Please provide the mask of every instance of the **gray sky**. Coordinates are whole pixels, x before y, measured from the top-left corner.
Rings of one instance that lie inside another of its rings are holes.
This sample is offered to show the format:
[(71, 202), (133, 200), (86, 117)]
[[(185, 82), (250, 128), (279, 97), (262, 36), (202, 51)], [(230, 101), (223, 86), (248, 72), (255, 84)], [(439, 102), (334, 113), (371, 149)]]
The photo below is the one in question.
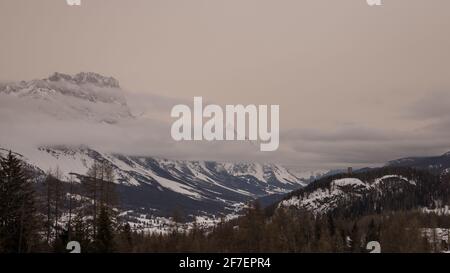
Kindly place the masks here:
[(280, 104), (282, 137), (280, 148), (291, 152), (279, 156), (282, 160), (307, 165), (334, 165), (379, 163), (396, 157), (442, 153), (450, 149), (450, 114), (447, 108), (450, 102), (450, 0), (383, 0), (384, 7), (370, 7), (363, 0), (82, 0), (82, 7), (68, 7), (64, 0), (1, 0), (0, 5), (0, 80), (26, 80), (46, 77), (53, 72), (76, 73), (82, 71), (92, 71), (116, 77), (126, 89), (136, 92), (157, 94), (191, 101), (193, 96), (202, 95), (206, 100), (221, 104)]

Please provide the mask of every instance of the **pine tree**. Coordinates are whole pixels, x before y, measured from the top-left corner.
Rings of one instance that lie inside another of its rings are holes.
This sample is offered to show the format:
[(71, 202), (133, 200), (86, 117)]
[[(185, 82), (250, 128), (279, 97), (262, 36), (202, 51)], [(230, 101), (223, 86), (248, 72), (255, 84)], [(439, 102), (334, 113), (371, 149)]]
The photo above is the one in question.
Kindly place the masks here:
[(241, 220), (243, 220), (240, 224), (239, 235), (241, 243), (241, 249), (246, 251), (253, 252), (260, 252), (262, 247), (264, 227), (265, 227), (264, 217), (261, 206), (258, 202), (254, 202), (246, 211), (246, 216)]
[(117, 203), (117, 198), (115, 190), (113, 167), (107, 162), (98, 162), (96, 161), (90, 168), (87, 173), (87, 176), (83, 177), (82, 182), (82, 186), (85, 194), (90, 200), (88, 204), (85, 204), (86, 214), (90, 219), (90, 225), (92, 229), (92, 237), (96, 239), (97, 235), (98, 219), (100, 210), (103, 209), (107, 210), (107, 214), (110, 219), (109, 220), (114, 224), (116, 223), (117, 213), (113, 208)]
[(74, 216), (73, 224), (71, 236), (71, 240), (74, 240), (80, 243), (82, 251), (84, 251), (84, 252), (89, 249), (88, 247), (90, 242), (89, 237), (89, 230), (87, 225), (83, 218), (83, 216), (81, 212), (80, 212)]
[(96, 236), (94, 241), (95, 251), (102, 253), (108, 253), (113, 252), (115, 244), (114, 243), (114, 235), (113, 224), (110, 218), (109, 211), (105, 207), (101, 207), (100, 211), (96, 225), (96, 229), (97, 231)]
[(94, 162), (94, 163), (87, 172), (87, 176), (82, 179), (82, 185), (86, 196), (90, 199), (89, 203), (87, 207), (87, 215), (91, 216), (91, 224), (93, 236), (95, 239), (97, 231), (97, 223), (99, 196), (99, 178), (101, 177), (100, 172), (100, 165), (98, 162)]
[(50, 245), (50, 241), (52, 232), (52, 226), (53, 222), (52, 215), (52, 190), (51, 192), (52, 187), (51, 185), (53, 181), (53, 176), (49, 173), (48, 173), (44, 182), (45, 192), (45, 197), (46, 217), (46, 223), (45, 221), (46, 229), (46, 239), (47, 245)]
[(38, 236), (39, 224), (37, 216), (37, 211), (35, 205), (35, 195), (33, 185), (30, 177), (26, 170), (22, 161), (10, 151), (6, 158), (0, 158), (0, 243), (3, 252), (15, 253), (30, 252), (39, 240)]
[(57, 239), (59, 235), (60, 228), (59, 221), (61, 216), (65, 201), (65, 197), (63, 187), (62, 176), (58, 167), (54, 172), (50, 171), (48, 172), (44, 182), (45, 193), (45, 197), (46, 231), (46, 236), (47, 244), (50, 245), (52, 241)]

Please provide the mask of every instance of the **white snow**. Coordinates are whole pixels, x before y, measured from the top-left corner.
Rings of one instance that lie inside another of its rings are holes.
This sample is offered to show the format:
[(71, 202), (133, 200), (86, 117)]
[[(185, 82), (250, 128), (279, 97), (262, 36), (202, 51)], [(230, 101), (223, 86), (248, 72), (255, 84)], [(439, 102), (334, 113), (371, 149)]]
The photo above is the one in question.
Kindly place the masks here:
[(335, 207), (339, 201), (345, 199), (350, 195), (358, 197), (372, 189), (376, 189), (379, 185), (381, 183), (388, 179), (396, 178), (416, 186), (416, 182), (399, 175), (386, 175), (377, 179), (371, 184), (356, 178), (345, 178), (332, 180), (329, 188), (319, 188), (311, 192), (304, 193), (303, 197), (294, 196), (291, 198), (282, 201), (279, 206), (282, 207), (287, 207), (294, 206), (294, 207), (306, 209), (315, 213), (324, 213)]
[(37, 166), (43, 171), (47, 171), (59, 169), (59, 170), (63, 176), (62, 178), (66, 180), (70, 179), (69, 173), (74, 172), (72, 173), (86, 174), (89, 168), (94, 162), (91, 158), (82, 153), (78, 151), (73, 153), (65, 153), (64, 151), (56, 150), (52, 150), (52, 153), (48, 153), (45, 149), (28, 149), (24, 151), (19, 148), (17, 152), (25, 155), (25, 160), (32, 165)]
[(332, 186), (332, 188), (338, 187), (351, 186), (358, 186), (365, 187), (367, 186), (366, 183), (365, 183), (359, 179), (353, 178), (345, 178), (341, 179), (333, 180), (331, 184)]
[(412, 185), (416, 185), (416, 182), (412, 180), (410, 180), (402, 176), (398, 175), (386, 175), (382, 177), (375, 180), (373, 186), (375, 186), (379, 184), (385, 180), (395, 178), (402, 180), (411, 184)]
[(279, 165), (271, 165), (270, 167), (273, 171), (274, 169), (274, 173), (277, 179), (278, 180), (283, 183), (292, 183), (299, 180), (298, 178), (291, 173), (285, 168)]
[(432, 209), (426, 208), (422, 208), (422, 212), (431, 214), (432, 213), (439, 215), (450, 215), (450, 208), (449, 206), (445, 206), (443, 207)]
[(153, 177), (157, 180), (159, 184), (165, 188), (169, 189), (176, 192), (192, 197), (196, 199), (200, 199), (201, 195), (196, 192), (194, 188), (188, 186), (165, 178), (154, 175)]
[(308, 180), (323, 176), (331, 170), (321, 169), (316, 169), (318, 170), (300, 171), (291, 171), (295, 177), (296, 177), (302, 180)]

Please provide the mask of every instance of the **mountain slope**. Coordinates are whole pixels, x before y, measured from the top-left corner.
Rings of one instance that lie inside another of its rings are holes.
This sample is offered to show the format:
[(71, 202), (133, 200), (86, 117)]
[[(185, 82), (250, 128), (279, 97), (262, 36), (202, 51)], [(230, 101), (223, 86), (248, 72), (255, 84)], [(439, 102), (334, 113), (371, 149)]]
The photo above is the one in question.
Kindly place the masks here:
[[(2, 100), (8, 100), (14, 107), (10, 114), (20, 114), (13, 111), (17, 108), (22, 116), (27, 114), (31, 116), (39, 115), (65, 121), (72, 120), (81, 120), (98, 122), (115, 123), (125, 119), (129, 119), (133, 118), (118, 81), (113, 78), (104, 76), (90, 72), (86, 73), (82, 72), (73, 76), (59, 73), (56, 73), (45, 79), (7, 83), (0, 83), (0, 95), (2, 95)], [(5, 102), (5, 106), (9, 106)]]
[(375, 213), (383, 211), (441, 207), (448, 202), (449, 198), (448, 191), (448, 182), (442, 181), (438, 177), (427, 172), (408, 168), (395, 168), (391, 167), (371, 170), (366, 172), (352, 175), (339, 175), (323, 178), (299, 190), (292, 193), (287, 197), (276, 205), (278, 207), (287, 207), (294, 208), (311, 212), (315, 214), (340, 213), (349, 216), (362, 215), (370, 213)]
[(103, 153), (84, 146), (78, 147), (60, 147), (41, 147), (32, 152), (22, 153), (25, 161), (43, 175), (47, 170), (58, 168), (62, 175), (63, 180), (68, 181), (71, 176), (85, 175), (91, 165), (95, 162), (106, 162), (112, 165), (118, 190), (121, 194), (122, 205), (128, 209), (144, 208), (144, 211), (156, 211), (158, 215), (168, 216), (179, 206), (188, 214), (198, 215), (203, 214), (231, 213), (235, 211), (236, 207), (248, 201), (272, 194), (284, 194), (304, 186), (311, 181), (304, 179), (299, 179), (282, 166), (273, 164), (243, 163), (227, 163), (207, 161), (191, 161), (173, 160), (141, 156), (129, 156), (117, 154)]
[(450, 152), (444, 154), (439, 156), (425, 157), (415, 157), (405, 158), (389, 161), (386, 166), (399, 167), (411, 167), (420, 169), (424, 169), (436, 174), (445, 174), (450, 172)]
[[(170, 126), (162, 135), (152, 134), (158, 124), (150, 122), (142, 117), (133, 115), (125, 97), (125, 93), (116, 79), (90, 72), (86, 73), (82, 72), (75, 75), (56, 73), (44, 79), (0, 84), (0, 120), (2, 124), (0, 147), (10, 149), (23, 155), (24, 160), (38, 173), (43, 174), (50, 169), (59, 168), (63, 180), (68, 181), (73, 176), (85, 175), (94, 162), (106, 162), (112, 165), (122, 204), (126, 209), (150, 211), (165, 216), (169, 215), (177, 208), (182, 208), (187, 215), (212, 214), (233, 212), (247, 201), (275, 194), (284, 194), (304, 186), (312, 180), (323, 175), (323, 171), (304, 174), (299, 177), (282, 166), (271, 164), (171, 160), (153, 156), (141, 146), (149, 145), (150, 140), (157, 139), (161, 146), (170, 146), (169, 138)], [(130, 156), (134, 154), (143, 154), (146, 156)]]

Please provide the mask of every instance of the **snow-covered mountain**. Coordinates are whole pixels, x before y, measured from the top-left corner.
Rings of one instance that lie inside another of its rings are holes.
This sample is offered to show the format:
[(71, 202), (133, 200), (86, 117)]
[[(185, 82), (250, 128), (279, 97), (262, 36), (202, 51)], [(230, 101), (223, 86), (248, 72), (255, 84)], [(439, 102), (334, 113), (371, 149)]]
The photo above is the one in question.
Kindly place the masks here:
[(236, 211), (236, 206), (257, 198), (273, 194), (287, 193), (304, 186), (311, 180), (297, 178), (288, 170), (280, 165), (272, 164), (246, 163), (229, 163), (206, 161), (193, 161), (173, 160), (144, 156), (129, 156), (118, 154), (103, 153), (84, 146), (74, 147), (43, 147), (37, 148), (33, 153), (22, 154), (25, 161), (42, 175), (48, 170), (58, 168), (64, 180), (68, 182), (72, 174), (85, 175), (94, 162), (107, 162), (113, 166), (115, 179), (123, 206), (128, 209), (143, 208), (148, 211), (156, 211), (158, 215), (167, 216), (180, 206), (187, 214), (198, 215), (204, 214), (211, 215), (218, 213), (230, 213)]
[(407, 168), (383, 168), (372, 170), (354, 175), (350, 175), (342, 174), (330, 177), (320, 179), (301, 189), (290, 194), (283, 200), (278, 203), (278, 207), (293, 208), (304, 210), (317, 214), (322, 214), (340, 211), (346, 213), (350, 213), (361, 214), (386, 210), (423, 208), (430, 207), (439, 207), (444, 198), (442, 189), (445, 185), (440, 182), (439, 178), (428, 173)]
[(32, 116), (37, 115), (49, 116), (58, 120), (66, 121), (75, 120), (87, 120), (97, 122), (115, 123), (121, 120), (133, 118), (131, 114), (122, 90), (117, 80), (111, 77), (105, 77), (95, 73), (90, 72), (88, 73), (81, 73), (71, 76), (66, 74), (56, 73), (45, 79), (7, 83), (0, 83), (0, 95), (2, 95), (2, 100), (7, 100), (13, 104), (18, 110), (22, 116), (28, 114)]
[[(90, 166), (96, 161), (108, 162), (113, 166), (118, 190), (123, 206), (128, 209), (150, 211), (166, 216), (178, 208), (182, 208), (186, 214), (212, 214), (235, 211), (236, 207), (248, 201), (273, 194), (284, 194), (304, 186), (325, 172), (312, 172), (298, 176), (280, 165), (252, 163), (230, 163), (206, 161), (189, 161), (165, 159), (148, 154), (148, 156), (131, 156), (132, 152), (107, 152), (86, 140), (94, 140), (95, 144), (120, 139), (120, 143), (133, 142), (134, 129), (140, 129), (139, 116), (133, 116), (118, 80), (90, 72), (71, 75), (56, 73), (45, 79), (0, 84), (0, 101), (3, 105), (0, 109), (2, 127), (7, 129), (1, 134), (0, 147), (13, 150), (23, 155), (24, 160), (38, 172), (42, 174), (51, 169), (59, 168), (65, 180), (69, 180), (70, 174), (85, 175)], [(59, 140), (70, 137), (70, 143), (65, 143)], [(152, 127), (145, 123), (148, 131)], [(102, 130), (108, 132), (100, 134)]]
[(411, 181), (404, 177), (396, 175), (386, 175), (371, 181), (363, 182), (362, 180), (355, 178), (344, 178), (332, 180), (329, 187), (319, 188), (304, 195), (294, 196), (286, 200), (282, 201), (280, 205), (286, 207), (293, 206), (317, 213), (325, 213), (331, 211), (350, 198), (361, 198), (370, 191), (380, 189), (380, 185), (386, 183), (408, 183), (411, 185), (415, 185), (415, 181)]

